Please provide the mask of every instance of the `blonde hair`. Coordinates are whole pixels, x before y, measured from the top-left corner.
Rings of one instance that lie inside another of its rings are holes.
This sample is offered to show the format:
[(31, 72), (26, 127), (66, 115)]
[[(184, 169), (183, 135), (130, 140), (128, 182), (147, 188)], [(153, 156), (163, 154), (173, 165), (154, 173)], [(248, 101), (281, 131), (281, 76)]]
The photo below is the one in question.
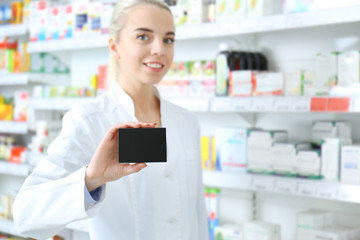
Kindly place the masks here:
[[(109, 27), (109, 37), (113, 39), (116, 43), (118, 41), (121, 31), (125, 24), (125, 18), (128, 12), (130, 12), (131, 8), (137, 5), (144, 4), (149, 4), (167, 10), (171, 13), (171, 11), (167, 4), (161, 0), (120, 0), (116, 5), (112, 13), (111, 19)], [(106, 85), (107, 90), (111, 85), (117, 78), (119, 70), (116, 58), (110, 54), (110, 56), (107, 74)]]

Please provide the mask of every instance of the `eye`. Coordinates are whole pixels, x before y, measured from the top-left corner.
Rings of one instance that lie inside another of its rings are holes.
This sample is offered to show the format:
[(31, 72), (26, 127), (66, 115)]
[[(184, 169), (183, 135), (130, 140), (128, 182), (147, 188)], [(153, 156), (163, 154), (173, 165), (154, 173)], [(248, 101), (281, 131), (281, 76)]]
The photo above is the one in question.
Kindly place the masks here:
[(144, 41), (150, 40), (148, 39), (150, 38), (146, 35), (139, 35), (141, 36), (137, 36), (137, 39)]
[(168, 38), (164, 40), (164, 43), (169, 44), (169, 45), (174, 43), (175, 41), (175, 40), (171, 38)]

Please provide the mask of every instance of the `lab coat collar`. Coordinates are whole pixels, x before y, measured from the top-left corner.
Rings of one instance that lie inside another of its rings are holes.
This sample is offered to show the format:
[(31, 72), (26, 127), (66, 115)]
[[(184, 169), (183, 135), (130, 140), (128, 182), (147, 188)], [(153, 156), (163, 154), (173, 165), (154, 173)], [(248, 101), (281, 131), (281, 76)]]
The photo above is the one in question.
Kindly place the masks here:
[[(114, 99), (117, 99), (120, 103), (132, 117), (133, 115), (136, 120), (135, 112), (135, 108), (134, 103), (132, 99), (125, 91), (120, 85), (117, 81), (116, 81), (112, 83), (110, 89), (110, 93)], [(160, 108), (161, 120), (163, 120), (163, 118), (164, 102), (161, 97), (160, 93), (156, 87), (154, 85), (154, 92), (155, 96), (159, 98), (160, 104)]]

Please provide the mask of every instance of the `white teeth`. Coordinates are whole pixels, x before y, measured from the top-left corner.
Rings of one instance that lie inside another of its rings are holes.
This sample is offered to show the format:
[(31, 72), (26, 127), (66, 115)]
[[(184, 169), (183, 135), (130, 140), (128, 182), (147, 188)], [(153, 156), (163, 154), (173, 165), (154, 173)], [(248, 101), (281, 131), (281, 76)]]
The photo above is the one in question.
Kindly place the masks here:
[(163, 66), (161, 64), (157, 64), (153, 63), (155, 64), (150, 63), (146, 63), (147, 66), (154, 68), (160, 68)]

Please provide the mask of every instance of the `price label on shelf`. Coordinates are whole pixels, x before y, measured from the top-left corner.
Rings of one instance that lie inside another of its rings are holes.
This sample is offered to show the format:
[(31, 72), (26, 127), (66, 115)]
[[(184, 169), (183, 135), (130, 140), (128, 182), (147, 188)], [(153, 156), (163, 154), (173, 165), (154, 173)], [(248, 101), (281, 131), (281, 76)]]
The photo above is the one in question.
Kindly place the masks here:
[(297, 186), (295, 181), (287, 180), (277, 180), (275, 184), (275, 190), (282, 193), (290, 194), (294, 194), (296, 191), (296, 186)]
[(254, 97), (252, 103), (252, 110), (255, 111), (272, 111), (273, 109), (273, 98), (267, 97)]
[(305, 24), (304, 20), (302, 16), (297, 16), (289, 15), (287, 18), (286, 23), (286, 27), (291, 28), (296, 28), (304, 26)]
[(311, 183), (299, 182), (298, 185), (297, 193), (304, 196), (311, 197), (315, 196), (316, 192), (316, 188), (315, 184)]
[(211, 111), (217, 112), (221, 112), (232, 111), (231, 104), (232, 100), (231, 98), (223, 97), (219, 97), (217, 98), (213, 98), (211, 102)]
[(254, 190), (267, 191), (272, 191), (274, 188), (274, 179), (270, 178), (260, 177), (254, 177), (252, 183), (252, 187)]
[(360, 97), (353, 97), (351, 98), (350, 111), (353, 112), (360, 112)]
[(241, 21), (240, 19), (237, 21), (231, 21), (223, 22), (219, 23), (217, 29), (217, 33), (212, 34), (214, 35), (219, 34), (223, 35), (227, 35), (234, 34), (240, 31), (238, 30), (241, 29)]
[(339, 200), (351, 202), (360, 203), (360, 187), (358, 186), (340, 185), (339, 188), (337, 198)]
[(242, 112), (243, 111), (250, 111), (251, 109), (252, 103), (252, 99), (247, 97), (243, 97), (239, 98), (233, 98), (231, 104), (233, 110), (236, 111)]
[(246, 18), (248, 19), (244, 19), (242, 22), (241, 28), (241, 32), (245, 33), (248, 32), (253, 32), (257, 30), (258, 21), (257, 18)]
[(316, 196), (322, 198), (334, 199), (336, 196), (336, 188), (335, 186), (327, 185), (321, 184), (323, 185), (318, 185), (316, 189)]
[(284, 15), (275, 15), (273, 16), (261, 17), (258, 23), (258, 29), (262, 31), (268, 31), (285, 28), (286, 24), (286, 16)]
[(292, 106), (292, 103), (291, 98), (281, 97), (274, 99), (274, 110), (277, 111), (290, 111)]
[(310, 110), (310, 103), (311, 99), (308, 97), (295, 97), (297, 98), (292, 98), (291, 110), (297, 112), (309, 112)]

